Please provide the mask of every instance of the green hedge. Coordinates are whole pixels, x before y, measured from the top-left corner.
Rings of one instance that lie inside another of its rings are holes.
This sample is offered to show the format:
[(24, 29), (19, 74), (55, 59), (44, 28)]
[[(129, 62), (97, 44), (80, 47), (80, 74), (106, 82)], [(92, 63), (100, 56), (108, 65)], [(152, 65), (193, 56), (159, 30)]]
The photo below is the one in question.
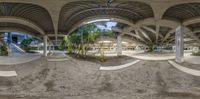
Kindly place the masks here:
[(192, 52), (192, 55), (196, 56), (200, 56), (200, 51), (196, 52)]
[(0, 55), (3, 56), (8, 56), (8, 49), (6, 44), (4, 42), (2, 46), (0, 46)]

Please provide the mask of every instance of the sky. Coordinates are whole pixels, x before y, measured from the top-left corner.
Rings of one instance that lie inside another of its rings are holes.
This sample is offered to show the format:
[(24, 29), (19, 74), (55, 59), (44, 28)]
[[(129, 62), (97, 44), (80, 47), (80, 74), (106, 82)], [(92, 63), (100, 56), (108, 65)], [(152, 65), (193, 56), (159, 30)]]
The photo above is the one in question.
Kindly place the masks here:
[(117, 25), (117, 22), (106, 22), (106, 26), (108, 27), (106, 27), (102, 25), (96, 25), (100, 28), (103, 29), (107, 29), (111, 30), (111, 28)]

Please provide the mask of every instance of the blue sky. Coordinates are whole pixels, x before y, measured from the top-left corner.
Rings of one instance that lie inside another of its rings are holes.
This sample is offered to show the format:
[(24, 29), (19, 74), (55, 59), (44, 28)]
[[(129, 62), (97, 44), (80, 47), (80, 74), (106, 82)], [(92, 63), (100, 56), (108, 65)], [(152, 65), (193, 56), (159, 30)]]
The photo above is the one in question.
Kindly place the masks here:
[(111, 27), (118, 25), (117, 24), (117, 22), (106, 22), (107, 27), (101, 25), (97, 25), (99, 28), (104, 29), (109, 29), (110, 31)]

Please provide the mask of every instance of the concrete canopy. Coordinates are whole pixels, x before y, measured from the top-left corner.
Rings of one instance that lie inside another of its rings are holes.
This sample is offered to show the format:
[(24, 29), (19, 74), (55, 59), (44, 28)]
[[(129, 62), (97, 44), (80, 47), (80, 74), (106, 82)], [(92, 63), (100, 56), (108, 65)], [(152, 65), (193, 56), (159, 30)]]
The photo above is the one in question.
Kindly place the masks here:
[[(17, 28), (24, 29), (24, 31), (28, 31), (21, 27), (25, 26), (30, 27), (29, 32), (35, 33), (36, 31), (40, 33), (40, 35), (50, 35), (53, 40), (52, 37), (56, 38), (62, 35), (71, 33), (77, 27), (81, 26), (81, 24), (89, 19), (94, 18), (100, 18), (105, 17), (118, 19), (115, 21), (119, 21), (128, 24), (128, 26), (123, 28), (118, 28), (123, 32), (137, 40), (140, 38), (141, 42), (148, 43), (152, 42), (157, 43), (166, 44), (174, 42), (174, 32), (177, 27), (182, 24), (190, 30), (190, 38), (194, 39), (197, 42), (199, 42), (200, 33), (197, 32), (200, 25), (199, 16), (200, 18), (200, 1), (198, 0), (150, 0), (0, 0), (0, 17), (11, 17), (25, 19), (20, 21), (16, 22), (16, 20), (7, 20), (8, 23), (19, 24), (10, 28)], [(3, 23), (7, 23), (4, 20)]]

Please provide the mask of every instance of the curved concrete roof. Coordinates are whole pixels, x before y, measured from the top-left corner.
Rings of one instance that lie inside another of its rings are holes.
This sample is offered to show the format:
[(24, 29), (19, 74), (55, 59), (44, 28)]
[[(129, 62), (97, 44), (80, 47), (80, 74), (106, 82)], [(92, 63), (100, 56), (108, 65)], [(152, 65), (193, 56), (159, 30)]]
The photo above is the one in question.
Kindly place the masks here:
[(70, 33), (77, 27), (81, 26), (83, 22), (87, 21), (87, 20), (92, 18), (103, 17), (114, 18), (123, 23), (129, 24), (124, 28), (120, 28), (122, 32), (136, 39), (140, 38), (141, 42), (150, 42), (169, 43), (174, 41), (174, 32), (177, 26), (181, 24), (187, 27), (189, 31), (185, 34), (189, 34), (189, 37), (193, 39), (197, 42), (200, 42), (200, 33), (198, 32), (200, 24), (200, 0), (0, 0), (0, 17), (13, 17), (2, 21), (1, 19), (0, 23), (4, 23), (15, 24), (10, 28), (19, 28), (22, 32), (22, 30), (27, 31), (27, 26), (30, 29), (28, 31), (34, 33), (40, 33), (40, 35), (50, 35), (56, 38), (61, 35)]

